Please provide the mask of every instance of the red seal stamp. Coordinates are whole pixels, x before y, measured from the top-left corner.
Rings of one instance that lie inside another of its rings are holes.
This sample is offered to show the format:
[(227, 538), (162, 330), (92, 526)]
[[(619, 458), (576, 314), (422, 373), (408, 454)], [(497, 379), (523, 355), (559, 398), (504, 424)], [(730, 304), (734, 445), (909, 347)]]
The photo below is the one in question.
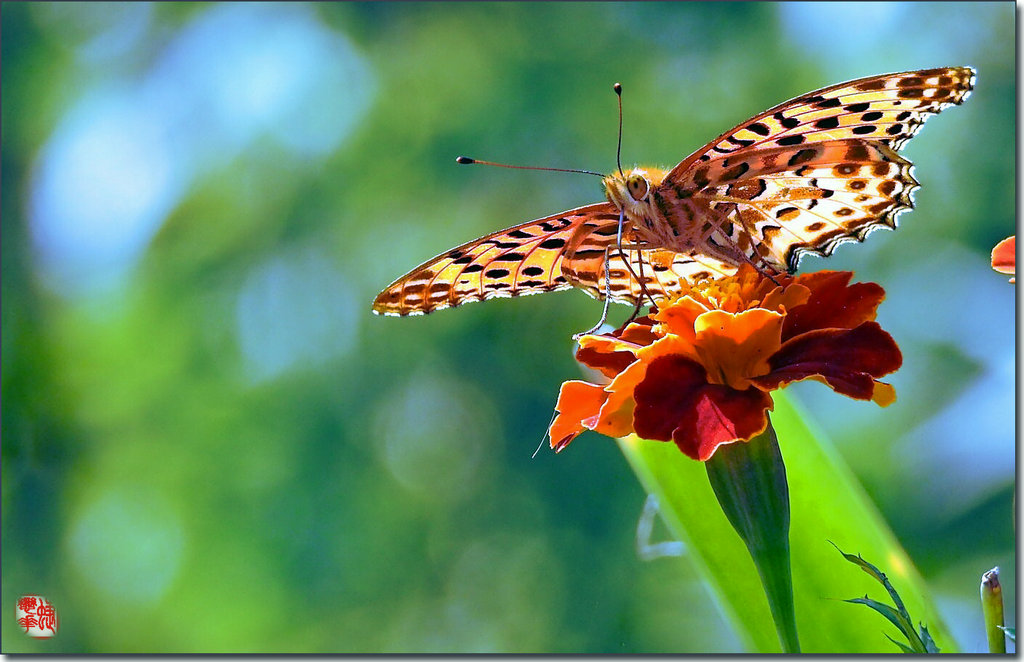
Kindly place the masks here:
[(36, 595), (27, 595), (19, 598), (16, 607), (16, 618), (19, 625), (25, 633), (34, 638), (45, 639), (56, 635), (58, 628), (58, 621), (56, 612), (51, 602), (42, 596)]

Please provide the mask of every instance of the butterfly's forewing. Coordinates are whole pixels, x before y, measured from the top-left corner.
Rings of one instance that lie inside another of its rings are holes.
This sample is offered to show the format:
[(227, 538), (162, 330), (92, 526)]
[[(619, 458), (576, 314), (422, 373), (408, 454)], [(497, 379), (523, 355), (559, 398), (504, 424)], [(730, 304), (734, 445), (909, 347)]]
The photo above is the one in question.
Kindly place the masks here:
[(794, 98), (753, 117), (708, 143), (674, 168), (666, 179), (676, 180), (697, 161), (705, 161), (742, 151), (841, 139), (864, 139), (884, 143), (898, 151), (929, 117), (949, 106), (962, 103), (973, 89), (976, 72), (969, 67), (949, 67), (868, 77), (832, 86)]
[(877, 76), (843, 83), (795, 98), (754, 117), (715, 139), (683, 161), (667, 175), (658, 192), (671, 202), (693, 194), (711, 200), (712, 222), (721, 228), (716, 238), (777, 269), (795, 270), (802, 254), (828, 255), (844, 241), (862, 241), (869, 232), (881, 227), (895, 228), (896, 214), (912, 207), (910, 193), (917, 185), (911, 174), (911, 163), (895, 154), (929, 117), (948, 106), (961, 103), (974, 87), (974, 71), (966, 66)]
[(619, 212), (609, 202), (579, 208), (526, 223), (488, 235), (443, 253), (400, 278), (378, 295), (373, 306), (375, 313), (400, 316), (422, 314), (468, 302), (498, 297), (508, 297), (567, 289), (575, 285), (563, 274), (562, 263), (566, 254), (580, 253), (587, 259), (599, 252), (603, 258), (604, 246), (615, 241)]

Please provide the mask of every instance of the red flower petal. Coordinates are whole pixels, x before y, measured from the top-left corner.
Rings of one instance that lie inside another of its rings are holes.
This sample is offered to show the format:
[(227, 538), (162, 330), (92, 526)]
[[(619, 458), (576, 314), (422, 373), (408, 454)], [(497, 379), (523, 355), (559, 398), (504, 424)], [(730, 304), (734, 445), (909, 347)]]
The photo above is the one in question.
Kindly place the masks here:
[(579, 339), (580, 347), (576, 353), (577, 360), (587, 366), (597, 370), (609, 378), (613, 378), (636, 360), (635, 352), (642, 347), (653, 343), (660, 337), (652, 332), (653, 321), (646, 317), (642, 317), (608, 334), (594, 335), (586, 335)]
[(799, 276), (797, 281), (811, 290), (810, 296), (805, 304), (788, 310), (782, 337), (784, 341), (815, 329), (834, 328), (851, 329), (864, 322), (874, 320), (877, 308), (884, 298), (885, 292), (879, 285), (869, 282), (848, 285), (853, 272), (824, 271)]
[(706, 373), (701, 365), (683, 356), (668, 355), (656, 358), (648, 365), (645, 379), (635, 388), (634, 428), (639, 437), (664, 441), (673, 440), (687, 456), (702, 461), (708, 460), (720, 444), (749, 439), (763, 431), (767, 424), (766, 412), (773, 404), (768, 394), (755, 388), (739, 391), (723, 386), (708, 384)]
[(875, 387), (874, 379), (896, 371), (902, 363), (902, 355), (894, 340), (875, 322), (866, 322), (853, 329), (819, 329), (788, 340), (770, 360), (773, 369), (768, 375), (753, 379), (762, 389), (771, 390), (793, 381), (818, 377), (839, 393), (858, 399), (872, 399)]
[(609, 378), (613, 378), (636, 360), (635, 354), (629, 351), (610, 349), (614, 346), (614, 341), (605, 343), (581, 345), (575, 355), (577, 360), (581, 363), (600, 372)]

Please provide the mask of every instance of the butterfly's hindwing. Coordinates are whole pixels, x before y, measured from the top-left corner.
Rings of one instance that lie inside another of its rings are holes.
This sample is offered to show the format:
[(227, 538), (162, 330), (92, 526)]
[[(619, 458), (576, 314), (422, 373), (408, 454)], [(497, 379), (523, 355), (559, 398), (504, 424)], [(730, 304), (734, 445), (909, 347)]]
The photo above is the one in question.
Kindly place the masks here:
[[(882, 227), (895, 228), (897, 214), (912, 207), (911, 192), (918, 185), (911, 175), (912, 164), (884, 144), (861, 140), (843, 140), (816, 143), (797, 147), (779, 147), (754, 151), (747, 155), (733, 155), (710, 161), (694, 170), (697, 180), (710, 182), (693, 196), (693, 200), (704, 200), (720, 215), (720, 228), (726, 242), (737, 246), (752, 260), (760, 259), (776, 269), (794, 271), (803, 254), (830, 255), (839, 244), (848, 241), (861, 241), (872, 231)], [(683, 187), (696, 186), (691, 182), (683, 182)]]
[[(657, 302), (685, 294), (685, 283), (728, 275), (736, 272), (735, 266), (699, 253), (693, 255), (661, 249), (643, 247), (634, 230), (628, 229), (623, 237), (623, 251), (619, 252), (614, 241), (607, 243), (609, 253), (607, 282), (605, 278), (603, 249), (600, 255), (594, 253), (585, 259), (576, 257), (563, 263), (563, 271), (574, 286), (599, 299), (604, 299), (607, 287), (611, 293), (611, 300), (621, 303), (635, 305), (643, 295), (644, 290)], [(645, 288), (641, 288), (638, 278), (643, 280)]]

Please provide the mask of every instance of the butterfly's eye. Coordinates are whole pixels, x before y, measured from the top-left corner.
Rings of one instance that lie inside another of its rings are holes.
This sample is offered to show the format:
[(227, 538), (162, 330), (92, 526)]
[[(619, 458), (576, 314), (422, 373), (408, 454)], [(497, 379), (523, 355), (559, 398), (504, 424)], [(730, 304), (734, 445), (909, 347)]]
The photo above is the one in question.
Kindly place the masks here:
[(627, 188), (632, 198), (638, 201), (644, 199), (647, 195), (649, 191), (649, 185), (646, 179), (642, 175), (634, 174), (628, 177), (626, 181)]

